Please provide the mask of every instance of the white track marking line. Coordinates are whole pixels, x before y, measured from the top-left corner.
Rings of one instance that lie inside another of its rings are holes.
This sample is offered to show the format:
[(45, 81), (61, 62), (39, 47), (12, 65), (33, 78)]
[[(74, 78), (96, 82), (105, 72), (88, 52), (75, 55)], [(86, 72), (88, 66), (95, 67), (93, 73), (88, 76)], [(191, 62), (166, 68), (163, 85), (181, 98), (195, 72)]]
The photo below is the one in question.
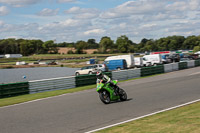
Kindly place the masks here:
[(200, 101), (200, 99), (197, 99), (199, 100), (195, 100), (184, 104), (179, 105), (169, 108), (159, 111), (149, 114), (135, 118), (121, 122), (114, 124), (110, 125), (100, 128), (90, 131), (84, 133), (91, 133), (102, 130), (108, 128), (122, 124), (133, 121), (143, 118), (154, 115), (160, 113), (174, 109), (185, 106), (190, 104), (195, 103)]
[(200, 74), (200, 72), (198, 72), (190, 74), (191, 75), (189, 76), (194, 75)]

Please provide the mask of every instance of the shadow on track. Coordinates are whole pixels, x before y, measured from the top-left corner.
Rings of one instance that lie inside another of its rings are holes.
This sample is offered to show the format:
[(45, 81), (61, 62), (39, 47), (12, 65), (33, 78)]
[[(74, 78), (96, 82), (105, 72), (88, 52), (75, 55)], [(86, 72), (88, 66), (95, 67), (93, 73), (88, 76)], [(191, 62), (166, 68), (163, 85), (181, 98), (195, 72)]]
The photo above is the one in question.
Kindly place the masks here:
[(126, 102), (133, 100), (133, 98), (129, 98), (125, 101), (117, 100), (116, 101), (112, 101), (108, 104), (104, 104), (106, 105), (113, 104), (117, 103)]

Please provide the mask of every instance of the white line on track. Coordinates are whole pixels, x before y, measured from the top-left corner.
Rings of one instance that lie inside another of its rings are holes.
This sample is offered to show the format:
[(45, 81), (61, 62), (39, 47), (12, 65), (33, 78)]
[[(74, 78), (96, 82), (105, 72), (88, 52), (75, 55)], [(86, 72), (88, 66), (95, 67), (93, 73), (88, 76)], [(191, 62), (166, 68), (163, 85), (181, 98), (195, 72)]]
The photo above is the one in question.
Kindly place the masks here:
[(198, 72), (190, 74), (191, 75), (189, 76), (194, 75), (200, 74), (200, 72)]
[(194, 103), (199, 102), (200, 100), (199, 98), (198, 100), (196, 100), (183, 104), (169, 108), (159, 111), (149, 114), (135, 118), (131, 119), (125, 121), (110, 125), (100, 128), (90, 131), (84, 133), (91, 133), (102, 130), (108, 128), (122, 124), (133, 121), (146, 117), (150, 116), (163, 112), (167, 111), (181, 107)]

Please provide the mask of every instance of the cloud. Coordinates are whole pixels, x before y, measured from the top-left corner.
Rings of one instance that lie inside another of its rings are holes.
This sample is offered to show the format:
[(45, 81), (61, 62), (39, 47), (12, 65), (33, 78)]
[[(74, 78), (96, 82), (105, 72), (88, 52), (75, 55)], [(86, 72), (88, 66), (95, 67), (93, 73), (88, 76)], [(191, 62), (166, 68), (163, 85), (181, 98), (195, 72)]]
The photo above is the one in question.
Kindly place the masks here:
[(181, 11), (183, 12), (184, 11), (191, 11), (200, 9), (199, 5), (200, 7), (200, 1), (198, 0), (184, 0), (186, 1), (182, 0), (184, 1), (176, 1), (171, 4), (168, 4), (165, 9), (168, 11), (174, 11), (172, 12)]
[(90, 8), (83, 8), (77, 7), (73, 7), (68, 10), (63, 11), (68, 15), (69, 14), (73, 15), (74, 18), (81, 19), (90, 19), (95, 18), (99, 16), (100, 12), (98, 9)]
[[(23, 17), (30, 20), (36, 23), (18, 24), (8, 24), (6, 20), (0, 21), (0, 27), (1, 37), (12, 36), (18, 36), (22, 38), (40, 38), (43, 40), (50, 40), (55, 39), (59, 42), (65, 41), (69, 42), (70, 41), (76, 42), (78, 40), (86, 40), (90, 38), (99, 39), (103, 36), (109, 36), (115, 39), (122, 35), (127, 35), (134, 42), (140, 42), (141, 39), (146, 38), (153, 38), (151, 39), (159, 38), (164, 36), (179, 35), (199, 35), (200, 31), (200, 0), (168, 0), (164, 1), (152, 0), (130, 0), (112, 8), (102, 10), (95, 8), (86, 8), (76, 6), (68, 4), (71, 8), (69, 8), (66, 10), (61, 7), (58, 9), (54, 9), (46, 8), (42, 10), (36, 15), (31, 14), (21, 15), (20, 17), (23, 21)], [(43, 0), (22, 0), (0, 0), (0, 3), (8, 4), (13, 5), (28, 5), (36, 3)], [(55, 4), (61, 3), (78, 2), (78, 0), (48, 0), (53, 3), (58, 2)], [(0, 7), (0, 14), (5, 14), (5, 10), (1, 9), (3, 7)], [(62, 10), (64, 10), (64, 14), (59, 14), (57, 13)], [(53, 17), (42, 17), (44, 16), (55, 16)]]
[(90, 35), (97, 34), (101, 34), (105, 33), (105, 30), (101, 29), (94, 29), (90, 30), (86, 31), (85, 30), (84, 35)]
[(4, 21), (1, 21), (0, 19), (0, 26), (3, 26), (4, 25)]
[(46, 8), (44, 9), (38, 13), (37, 14), (37, 15), (42, 16), (54, 16), (58, 14), (59, 10), (60, 9), (54, 9), (56, 10)]
[(23, 6), (35, 4), (41, 1), (42, 0), (0, 0), (0, 3), (8, 4), (16, 7), (22, 7)]
[(149, 1), (143, 0), (140, 0), (136, 1), (129, 1), (122, 4), (114, 8), (104, 12), (101, 15), (102, 18), (109, 19), (123, 17), (128, 17), (132, 15), (136, 15), (151, 14), (159, 12), (163, 10), (163, 7), (166, 2), (159, 1), (153, 0), (147, 0)]
[(78, 0), (57, 0), (58, 3), (67, 3), (76, 2)]
[(9, 13), (9, 9), (5, 6), (0, 6), (0, 16), (4, 16), (8, 14)]

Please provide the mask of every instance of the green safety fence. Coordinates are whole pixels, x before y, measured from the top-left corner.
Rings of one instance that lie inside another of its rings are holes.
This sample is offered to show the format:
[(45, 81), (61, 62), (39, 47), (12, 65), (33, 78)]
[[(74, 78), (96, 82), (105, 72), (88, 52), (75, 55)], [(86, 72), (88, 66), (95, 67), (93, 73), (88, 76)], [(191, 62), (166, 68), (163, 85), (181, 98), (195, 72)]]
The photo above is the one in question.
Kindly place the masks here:
[(195, 60), (195, 67), (200, 66), (200, 60)]
[[(76, 76), (75, 79), (76, 87), (87, 85), (97, 84), (96, 83), (97, 78), (96, 80), (96, 74), (91, 74), (93, 75), (84, 75)], [(105, 74), (111, 78), (112, 78), (112, 73), (110, 72), (106, 72), (103, 74)]]
[(157, 74), (164, 73), (164, 66), (162, 65), (158, 65), (160, 66), (145, 67), (141, 68), (141, 74), (142, 78), (143, 76), (147, 76)]
[(188, 62), (180, 62), (178, 63), (179, 69), (179, 70), (186, 69), (188, 68), (187, 63)]
[(29, 83), (27, 82), (19, 82), (21, 83), (16, 83), (4, 84), (0, 84), (0, 98), (3, 98), (15, 96), (26, 94), (29, 94)]

